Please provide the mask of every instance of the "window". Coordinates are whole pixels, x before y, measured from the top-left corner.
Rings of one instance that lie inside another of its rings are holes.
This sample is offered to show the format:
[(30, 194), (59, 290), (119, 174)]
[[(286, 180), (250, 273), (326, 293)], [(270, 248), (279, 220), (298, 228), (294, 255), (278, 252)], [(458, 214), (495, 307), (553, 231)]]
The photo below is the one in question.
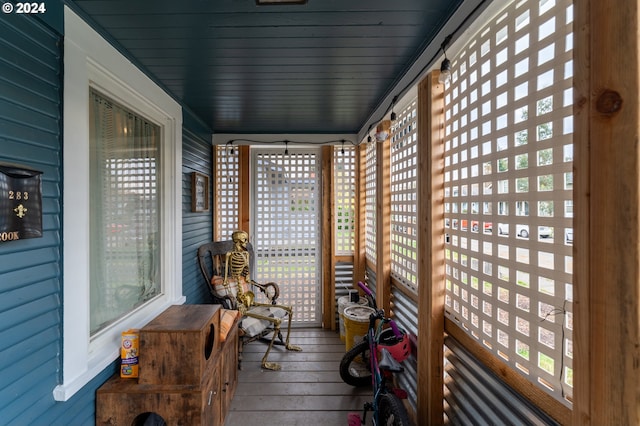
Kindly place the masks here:
[(157, 184), (163, 180), (158, 165), (161, 153), (160, 138), (160, 127), (111, 100), (94, 90), (90, 90), (89, 112), (90, 134), (90, 234), (90, 335), (94, 335), (112, 323), (159, 294), (161, 290), (158, 272), (161, 265), (160, 253), (159, 210), (160, 197)]
[(572, 103), (570, 93), (572, 89), (572, 35), (573, 9), (570, 0), (512, 1), (482, 28), (456, 56), (452, 81), (445, 89), (445, 167), (446, 315), (477, 342), (520, 374), (565, 405), (570, 407), (573, 383), (572, 348), (572, 181)]
[[(181, 269), (181, 150), (182, 112), (180, 106), (71, 11), (65, 7), (64, 134), (64, 200), (63, 328), (62, 381), (52, 392), (56, 400), (65, 401), (118, 358), (121, 332), (130, 328), (140, 328), (170, 305), (183, 303)], [(97, 119), (96, 112), (126, 124), (127, 134), (131, 130), (146, 135), (144, 145), (137, 145), (124, 135), (124, 126), (90, 126), (90, 116)], [(92, 128), (99, 133), (114, 132), (101, 142), (89, 133)], [(126, 248), (131, 259), (126, 259), (117, 251)], [(103, 104), (92, 111), (91, 102)], [(118, 143), (104, 144), (104, 140)]]

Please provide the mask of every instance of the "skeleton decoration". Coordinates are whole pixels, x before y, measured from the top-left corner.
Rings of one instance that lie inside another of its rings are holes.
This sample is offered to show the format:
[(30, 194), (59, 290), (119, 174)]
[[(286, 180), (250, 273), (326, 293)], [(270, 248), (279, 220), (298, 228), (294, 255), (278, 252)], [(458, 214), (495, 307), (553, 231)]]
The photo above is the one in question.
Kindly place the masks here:
[(226, 288), (233, 282), (237, 283), (237, 293), (236, 297), (238, 308), (242, 315), (271, 322), (274, 329), (273, 335), (266, 352), (262, 359), (262, 367), (271, 370), (278, 370), (282, 367), (277, 363), (268, 362), (267, 358), (276, 338), (281, 336), (280, 330), (282, 318), (267, 316), (272, 309), (281, 309), (286, 312), (288, 319), (288, 326), (285, 344), (286, 349), (292, 351), (301, 351), (300, 347), (290, 344), (291, 319), (293, 311), (291, 306), (278, 305), (274, 303), (270, 304), (259, 303), (255, 301), (255, 294), (249, 290), (251, 285), (261, 288), (270, 300), (276, 299), (278, 288), (274, 283), (260, 284), (251, 279), (249, 273), (249, 254), (247, 250), (248, 234), (243, 231), (236, 231), (231, 235), (234, 243), (234, 249), (226, 254), (226, 266), (223, 284)]

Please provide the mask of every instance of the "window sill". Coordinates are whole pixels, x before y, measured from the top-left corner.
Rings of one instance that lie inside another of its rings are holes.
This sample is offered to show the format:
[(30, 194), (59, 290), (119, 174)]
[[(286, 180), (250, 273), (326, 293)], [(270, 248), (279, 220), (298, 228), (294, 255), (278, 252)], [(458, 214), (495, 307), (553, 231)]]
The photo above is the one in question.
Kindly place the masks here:
[[(59, 385), (54, 388), (53, 393), (54, 400), (62, 402), (69, 400), (72, 396), (99, 374), (120, 356), (119, 350), (120, 346), (120, 342), (117, 338), (116, 341), (102, 348), (91, 356), (84, 371), (78, 371), (78, 374), (69, 378), (66, 382)], [(147, 316), (136, 325), (132, 325), (132, 328), (141, 328), (171, 305), (180, 305), (185, 303), (186, 297), (183, 296), (178, 299), (170, 303), (163, 304), (157, 312)]]

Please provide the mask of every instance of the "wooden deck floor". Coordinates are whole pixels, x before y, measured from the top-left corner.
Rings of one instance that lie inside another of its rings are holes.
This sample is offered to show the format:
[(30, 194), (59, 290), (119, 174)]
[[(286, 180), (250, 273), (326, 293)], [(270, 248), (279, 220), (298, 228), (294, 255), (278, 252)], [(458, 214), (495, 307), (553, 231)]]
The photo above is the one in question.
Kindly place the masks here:
[(307, 426), (324, 425), (330, 426), (346, 425), (348, 411), (361, 411), (365, 401), (370, 400), (370, 388), (356, 389), (342, 382), (339, 375), (339, 362), (345, 351), (345, 346), (336, 332), (318, 329), (305, 329), (301, 328), (292, 330), (291, 343), (302, 347), (303, 352), (290, 352), (281, 347), (274, 346), (268, 360), (279, 362), (283, 368), (279, 371), (268, 371), (260, 369), (260, 361), (266, 349), (266, 344), (257, 341), (246, 345), (236, 393), (225, 422), (225, 426), (245, 426), (249, 425), (278, 426), (303, 425)]

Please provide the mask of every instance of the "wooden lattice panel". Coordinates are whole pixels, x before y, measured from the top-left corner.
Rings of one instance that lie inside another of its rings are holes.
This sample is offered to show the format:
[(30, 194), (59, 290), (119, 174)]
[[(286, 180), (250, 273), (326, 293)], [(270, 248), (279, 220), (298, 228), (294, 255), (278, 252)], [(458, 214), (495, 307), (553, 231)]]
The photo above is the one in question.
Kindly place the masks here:
[(352, 147), (345, 147), (341, 146), (334, 149), (334, 181), (335, 219), (334, 223), (335, 231), (335, 251), (336, 255), (353, 255), (354, 249), (355, 209), (354, 203), (355, 197), (355, 149)]
[(238, 150), (227, 146), (218, 146), (216, 149), (216, 172), (214, 189), (216, 202), (214, 207), (216, 211), (215, 218), (216, 234), (220, 240), (230, 239), (233, 232), (239, 229), (239, 205), (240, 201), (239, 196), (239, 161)]
[(416, 291), (418, 282), (417, 271), (418, 242), (417, 227), (417, 173), (418, 169), (417, 158), (418, 137), (417, 128), (417, 102), (414, 98), (409, 104), (398, 113), (396, 121), (392, 124), (391, 149), (391, 231), (391, 273), (394, 278)]
[(479, 343), (532, 382), (568, 406), (573, 384), (572, 304), (573, 126), (573, 51), (573, 7), (569, 0), (513, 1), (487, 23), (452, 60), (453, 80), (445, 87), (445, 169), (446, 315)]
[(255, 182), (254, 191), (254, 207), (255, 212), (253, 238), (257, 262), (257, 280), (263, 282), (273, 281), (280, 285), (279, 303), (294, 306), (293, 322), (306, 325), (319, 325), (321, 321), (321, 295), (320, 291), (321, 267), (321, 238), (320, 227), (321, 209), (319, 200), (321, 187), (319, 157), (316, 151), (289, 148), (286, 155), (283, 150), (275, 151), (256, 151), (254, 157)]

